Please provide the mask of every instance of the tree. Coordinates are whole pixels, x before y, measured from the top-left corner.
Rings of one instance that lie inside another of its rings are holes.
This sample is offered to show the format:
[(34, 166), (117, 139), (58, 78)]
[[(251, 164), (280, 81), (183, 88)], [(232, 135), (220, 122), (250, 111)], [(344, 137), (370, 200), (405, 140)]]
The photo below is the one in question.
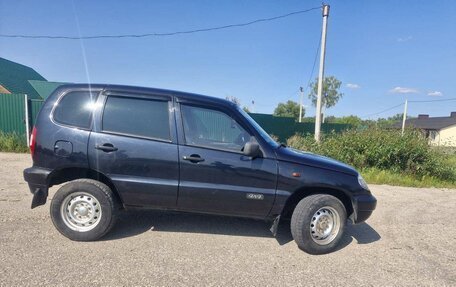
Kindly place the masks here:
[[(285, 103), (279, 103), (277, 107), (275, 108), (274, 113), (275, 116), (286, 117), (292, 117), (296, 119), (299, 119), (299, 104), (293, 101), (290, 100)], [(305, 113), (305, 109), (303, 107), (302, 117)]]
[(226, 100), (230, 101), (236, 104), (236, 105), (240, 106), (241, 102), (240, 101), (237, 97), (233, 96), (226, 96)]
[[(231, 96), (226, 96), (226, 100), (228, 100), (234, 103), (238, 106), (241, 106), (241, 102), (237, 97)], [(246, 106), (244, 106), (243, 109), (245, 112), (250, 113), (250, 111), (248, 107)]]
[(248, 107), (246, 106), (244, 106), (243, 109), (246, 113), (251, 113)]
[(357, 116), (353, 115), (349, 115), (351, 116), (346, 116), (339, 118), (337, 118), (335, 122), (337, 123), (344, 124), (349, 124), (356, 128), (360, 127), (362, 124), (362, 119)]
[[(402, 123), (403, 118), (403, 114), (401, 113), (397, 113), (399, 114), (396, 114), (387, 118), (378, 118), (376, 122), (377, 127), (386, 128), (393, 126), (394, 124), (399, 122)], [(408, 114), (406, 118), (409, 119), (413, 118), (413, 117), (409, 115)]]
[[(322, 107), (330, 108), (336, 105), (339, 100), (343, 97), (343, 93), (339, 92), (342, 82), (333, 76), (329, 76), (324, 78), (323, 86), (322, 99)], [(313, 105), (316, 106), (317, 101), (318, 89), (318, 77), (314, 82), (310, 84), (311, 91), (308, 97), (312, 100)]]

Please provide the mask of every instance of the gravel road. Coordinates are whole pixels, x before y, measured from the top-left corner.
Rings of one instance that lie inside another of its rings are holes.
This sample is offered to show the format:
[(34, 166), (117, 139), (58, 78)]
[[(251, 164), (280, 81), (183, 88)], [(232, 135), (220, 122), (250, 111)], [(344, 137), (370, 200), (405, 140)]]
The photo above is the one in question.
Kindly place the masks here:
[[(348, 227), (340, 249), (332, 254), (317, 256), (312, 256), (300, 251), (292, 240), (287, 224), (281, 224), (277, 238), (272, 237), (265, 222), (255, 220), (150, 211), (133, 211), (123, 213), (121, 219), (107, 236), (98, 242), (73, 242), (60, 235), (54, 228), (49, 216), (49, 204), (30, 210), (31, 197), (21, 171), (31, 165), (30, 155), (0, 153), (0, 286), (44, 286), (122, 286), (131, 285), (176, 286), (244, 286), (412, 286), (456, 286), (456, 190), (428, 188), (424, 189), (372, 185), (371, 188), (378, 200), (378, 207), (367, 223)], [(51, 197), (57, 189), (52, 187)]]

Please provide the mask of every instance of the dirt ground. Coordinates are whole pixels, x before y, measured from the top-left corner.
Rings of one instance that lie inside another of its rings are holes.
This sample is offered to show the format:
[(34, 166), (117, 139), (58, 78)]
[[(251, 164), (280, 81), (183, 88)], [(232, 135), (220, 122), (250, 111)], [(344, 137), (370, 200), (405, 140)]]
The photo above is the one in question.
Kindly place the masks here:
[[(137, 211), (125, 212), (112, 231), (100, 241), (84, 243), (70, 241), (58, 233), (53, 226), (49, 216), (49, 204), (31, 210), (30, 205), (32, 197), (22, 176), (22, 170), (31, 165), (30, 155), (0, 153), (0, 286), (44, 286), (115, 286), (138, 285), (161, 286), (244, 286), (415, 286), (456, 286), (456, 190), (428, 188), (424, 189), (384, 186), (370, 186), (378, 201), (378, 206), (372, 217), (364, 224), (348, 227), (339, 250), (328, 255), (316, 256), (309, 255), (299, 250), (291, 237), (288, 225), (281, 224), (277, 238), (272, 237), (267, 224), (261, 221), (233, 218), (148, 211)], [(52, 187), (51, 197), (57, 189)]]

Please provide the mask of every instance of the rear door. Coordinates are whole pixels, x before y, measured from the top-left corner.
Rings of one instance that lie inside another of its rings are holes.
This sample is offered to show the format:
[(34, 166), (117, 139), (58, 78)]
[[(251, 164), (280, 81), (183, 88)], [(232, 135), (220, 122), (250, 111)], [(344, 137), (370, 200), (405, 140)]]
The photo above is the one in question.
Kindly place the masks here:
[(252, 134), (247, 127), (236, 120), (236, 116), (228, 111), (214, 107), (197, 104), (180, 104), (179, 130), (182, 134), (183, 142), (179, 144), (180, 178), (178, 207), (182, 209), (223, 214), (256, 217), (263, 217), (267, 216), (273, 204), (275, 197), (277, 174), (276, 160), (263, 157), (253, 159), (243, 155), (242, 148), (246, 142), (252, 140)]
[(100, 108), (96, 115), (95, 126), (90, 136), (88, 148), (89, 163), (92, 168), (108, 176), (113, 182), (125, 204), (135, 206), (166, 207), (175, 207), (177, 199), (178, 177), (178, 150), (176, 142), (176, 134), (172, 98), (168, 96), (156, 95), (143, 95), (108, 92), (100, 97), (98, 104)]

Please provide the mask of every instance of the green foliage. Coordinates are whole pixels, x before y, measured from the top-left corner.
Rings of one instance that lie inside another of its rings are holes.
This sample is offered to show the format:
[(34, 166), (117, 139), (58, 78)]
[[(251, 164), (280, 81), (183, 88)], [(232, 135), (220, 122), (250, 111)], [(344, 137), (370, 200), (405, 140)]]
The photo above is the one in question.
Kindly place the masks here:
[(360, 131), (354, 130), (346, 131), (340, 134), (330, 134), (324, 137), (321, 143), (317, 145), (312, 136), (303, 136), (296, 135), (290, 138), (287, 143), (294, 148), (300, 149), (331, 157), (354, 166), (359, 169), (373, 168), (411, 175), (415, 177), (434, 177), (441, 180), (456, 181), (456, 166), (448, 164), (444, 155), (430, 147), (427, 140), (419, 131), (411, 130), (407, 130), (403, 137), (399, 130), (386, 130), (374, 128)]
[[(296, 119), (299, 119), (299, 113), (300, 107), (299, 109), (299, 104), (293, 101), (290, 100), (285, 103), (279, 103), (275, 110), (274, 111), (274, 116), (285, 117), (292, 117)], [(304, 116), (305, 112), (305, 110), (303, 107), (302, 116)]]
[(15, 133), (5, 133), (0, 131), (0, 152), (14, 152), (23, 153), (28, 152), (28, 149), (26, 141), (24, 137), (19, 135)]
[(349, 124), (355, 128), (357, 128), (361, 126), (363, 122), (363, 120), (357, 116), (351, 115), (350, 116), (346, 116), (338, 118), (333, 116), (330, 116), (326, 117), (325, 122), (326, 123), (332, 123), (345, 124)]
[[(324, 77), (323, 85), (322, 102), (322, 107), (330, 108), (336, 105), (339, 100), (343, 97), (343, 93), (339, 92), (342, 82), (333, 76)], [(312, 100), (313, 105), (316, 106), (317, 101), (318, 89), (318, 77), (314, 82), (310, 84), (311, 91), (308, 97)]]

